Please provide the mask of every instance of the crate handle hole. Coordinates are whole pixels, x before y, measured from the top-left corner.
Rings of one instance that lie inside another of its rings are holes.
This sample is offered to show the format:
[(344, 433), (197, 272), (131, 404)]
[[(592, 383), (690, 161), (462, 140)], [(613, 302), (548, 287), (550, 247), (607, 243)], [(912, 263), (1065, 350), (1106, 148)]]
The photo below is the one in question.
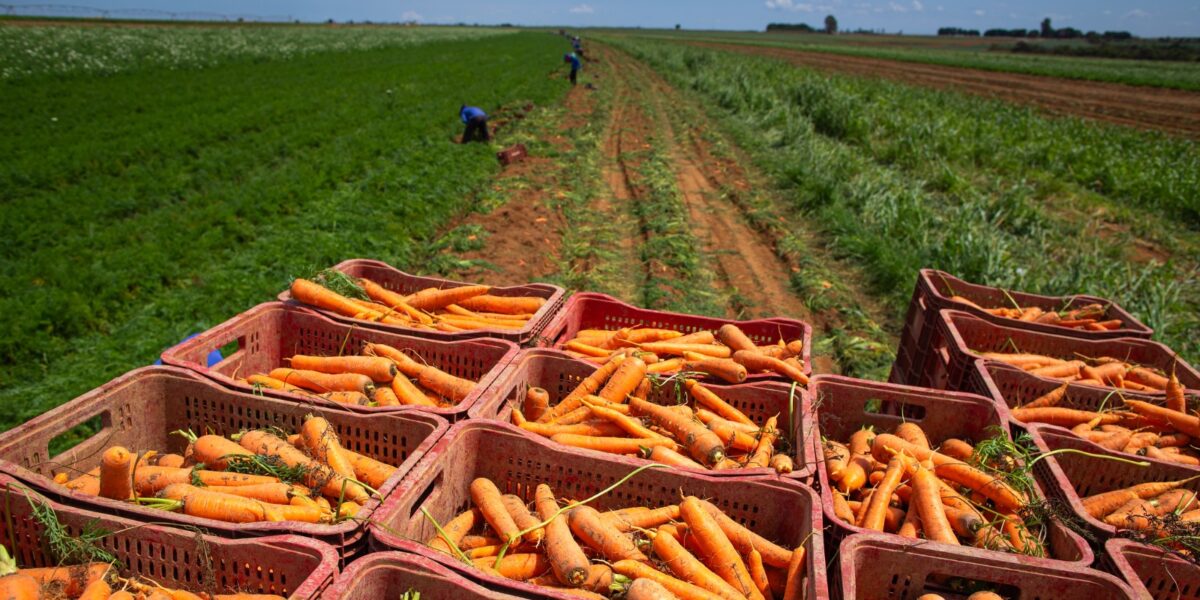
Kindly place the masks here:
[(440, 489), (442, 483), (444, 478), (444, 470), (436, 476), (414, 501), (411, 506), (409, 514), (410, 520), (417, 514), (422, 506), (429, 501), (435, 490)]

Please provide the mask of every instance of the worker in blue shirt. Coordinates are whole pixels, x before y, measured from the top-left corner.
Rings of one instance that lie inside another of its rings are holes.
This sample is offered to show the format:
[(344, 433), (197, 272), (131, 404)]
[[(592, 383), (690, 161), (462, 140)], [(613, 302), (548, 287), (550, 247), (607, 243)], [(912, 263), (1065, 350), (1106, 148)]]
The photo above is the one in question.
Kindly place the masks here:
[(577, 57), (573, 54), (566, 54), (564, 57), (564, 62), (571, 64), (570, 79), (571, 84), (576, 86), (578, 72), (581, 67), (581, 63)]
[(462, 139), (462, 143), (466, 144), (478, 138), (479, 141), (486, 142), (490, 141), (490, 138), (487, 125), (487, 115), (482, 109), (472, 106), (462, 105), (460, 109), (460, 116), (462, 121), (465, 125), (465, 130)]
[(584, 52), (580, 38), (576, 37), (572, 41), (573, 49), (575, 54), (579, 57), (584, 57)]

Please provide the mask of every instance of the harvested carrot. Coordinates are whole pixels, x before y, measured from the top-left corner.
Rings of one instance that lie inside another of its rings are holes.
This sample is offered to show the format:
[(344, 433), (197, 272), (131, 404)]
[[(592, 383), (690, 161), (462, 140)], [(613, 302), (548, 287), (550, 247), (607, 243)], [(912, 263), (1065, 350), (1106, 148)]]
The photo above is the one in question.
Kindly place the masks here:
[(544, 484), (539, 484), (536, 489), (535, 506), (539, 516), (543, 521), (547, 521), (545, 528), (544, 544), (549, 561), (556, 576), (563, 585), (580, 586), (587, 580), (589, 563), (587, 557), (573, 538), (565, 515), (560, 514), (557, 502), (550, 487)]
[(319, 393), (342, 391), (356, 392), (369, 396), (375, 387), (370, 377), (355, 373), (331, 374), (287, 368), (278, 368), (270, 371), (270, 377)]
[(672, 573), (681, 580), (697, 586), (728, 600), (744, 600), (745, 596), (709, 568), (684, 547), (678, 540), (665, 529), (660, 528), (652, 540), (652, 545), (656, 558), (663, 562)]
[(733, 354), (733, 360), (744, 366), (751, 371), (771, 371), (806, 386), (810, 380), (804, 372), (787, 361), (765, 355), (758, 352), (741, 350)]
[(704, 465), (697, 462), (688, 457), (681, 454), (664, 446), (655, 446), (648, 448), (643, 448), (641, 454), (646, 458), (653, 461), (673, 466), (680, 467), (700, 469), (705, 469)]
[(677, 439), (685, 443), (692, 457), (706, 464), (717, 464), (724, 456), (724, 446), (719, 437), (698, 422), (683, 416), (664, 407), (633, 397), (629, 403), (635, 413), (649, 417), (659, 426), (667, 430)]
[(347, 457), (333, 426), (324, 417), (309, 416), (305, 421), (301, 429), (301, 433), (305, 448), (310, 452), (314, 459), (327, 465), (336, 473), (347, 479), (353, 479), (355, 475), (354, 466)]
[(136, 457), (123, 447), (115, 446), (106, 450), (102, 455), (99, 476), (99, 495), (103, 497), (118, 500), (127, 500), (133, 498), (133, 473)]
[(475, 508), (471, 508), (456, 516), (450, 521), (442, 525), (442, 532), (426, 544), (431, 548), (452, 555), (451, 549), (452, 545), (457, 547), (467, 534), (481, 518), (479, 510)]
[(743, 560), (716, 520), (707, 512), (699, 499), (689, 495), (680, 505), (682, 517), (687, 524), (704, 556), (704, 561), (709, 567), (743, 596), (761, 600), (762, 596), (754, 584)]
[(304, 355), (293, 355), (290, 360), (293, 369), (313, 371), (330, 374), (338, 374), (353, 373), (368, 376), (374, 383), (383, 383), (390, 382), (397, 372), (395, 364), (386, 358), (367, 356), (348, 356), (328, 357)]
[(764, 468), (768, 466), (771, 457), (773, 453), (774, 444), (778, 434), (776, 427), (776, 416), (770, 416), (767, 421), (760, 436), (758, 443), (746, 464), (746, 468)]
[(502, 494), (493, 482), (486, 478), (477, 478), (470, 484), (470, 496), (482, 516), (497, 535), (503, 540), (511, 542), (521, 530), (516, 524), (503, 502)]
[(612, 564), (613, 571), (635, 580), (642, 579), (649, 579), (659, 584), (673, 594), (682, 599), (695, 600), (725, 600), (720, 596), (693, 584), (681, 580), (661, 572), (639, 561), (633, 560), (621, 560)]
[(544, 389), (536, 387), (531, 387), (527, 390), (523, 405), (524, 415), (530, 420), (537, 421), (549, 408), (549, 393)]
[(693, 380), (684, 380), (684, 386), (697, 403), (711, 410), (724, 419), (734, 422), (754, 426), (755, 424), (745, 413), (727, 402), (702, 384)]
[(252, 430), (241, 434), (238, 442), (246, 449), (259, 455), (276, 459), (289, 467), (306, 469), (305, 483), (315, 489), (319, 489), (323, 495), (331, 499), (344, 499), (363, 504), (369, 500), (369, 495), (360, 485), (343, 477), (310, 458), (293, 446), (269, 432), (258, 430)]
[(758, 351), (758, 347), (737, 325), (731, 324), (724, 324), (716, 331), (716, 337), (721, 343), (735, 351)]
[(631, 540), (607, 521), (594, 509), (589, 506), (579, 506), (568, 512), (568, 523), (571, 530), (583, 542), (611, 562), (628, 559), (642, 561), (648, 560)]
[(707, 374), (720, 379), (726, 382), (735, 384), (744, 382), (748, 374), (747, 367), (731, 359), (723, 358), (708, 358), (710, 359), (690, 360), (685, 361), (685, 369)]
[(542, 554), (532, 553), (507, 554), (497, 565), (496, 559), (492, 557), (477, 559), (473, 561), (478, 568), (493, 569), (505, 578), (517, 580), (527, 580), (542, 574), (550, 569), (549, 561)]
[(640, 578), (633, 581), (626, 591), (624, 598), (627, 600), (679, 600), (678, 596), (670, 592), (661, 584), (653, 580), (645, 578)]
[(924, 532), (927, 539), (955, 545), (960, 545), (953, 531), (941, 502), (939, 490), (935, 475), (927, 469), (918, 467), (912, 475), (913, 495), (912, 502), (917, 506)]

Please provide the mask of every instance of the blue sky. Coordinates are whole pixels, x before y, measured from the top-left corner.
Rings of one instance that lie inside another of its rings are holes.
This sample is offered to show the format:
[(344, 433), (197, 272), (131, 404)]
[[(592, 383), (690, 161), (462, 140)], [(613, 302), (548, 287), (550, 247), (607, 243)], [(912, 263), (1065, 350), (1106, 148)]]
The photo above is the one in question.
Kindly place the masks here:
[(534, 0), (502, 2), (491, 0), (255, 0), (81, 0), (77, 3), (104, 8), (141, 8), (165, 10), (288, 15), (304, 20), (390, 20), (413, 19), (428, 22), (475, 22), (489, 24), (506, 22), (535, 25), (673, 27), (677, 22), (688, 28), (761, 30), (769, 21), (820, 23), (826, 14), (835, 14), (842, 28), (862, 28), (930, 34), (942, 25), (984, 29), (990, 27), (1036, 27), (1042, 18), (1049, 16), (1057, 27), (1070, 26), (1085, 30), (1128, 30), (1143, 36), (1200, 36), (1200, 0), (1148, 0), (1141, 2), (1106, 0), (645, 0)]

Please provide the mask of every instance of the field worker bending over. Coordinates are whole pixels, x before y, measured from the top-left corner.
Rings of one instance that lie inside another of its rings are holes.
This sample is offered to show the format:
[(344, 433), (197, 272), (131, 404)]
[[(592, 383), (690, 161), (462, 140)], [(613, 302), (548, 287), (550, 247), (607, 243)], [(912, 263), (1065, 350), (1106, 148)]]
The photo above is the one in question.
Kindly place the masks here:
[(576, 86), (578, 73), (581, 67), (581, 61), (573, 54), (566, 54), (564, 57), (564, 62), (571, 64), (570, 79), (571, 84)]
[(460, 116), (465, 126), (465, 130), (462, 139), (462, 143), (465, 144), (476, 140), (486, 142), (490, 141), (490, 137), (487, 125), (487, 115), (482, 109), (472, 106), (462, 105), (460, 109)]

